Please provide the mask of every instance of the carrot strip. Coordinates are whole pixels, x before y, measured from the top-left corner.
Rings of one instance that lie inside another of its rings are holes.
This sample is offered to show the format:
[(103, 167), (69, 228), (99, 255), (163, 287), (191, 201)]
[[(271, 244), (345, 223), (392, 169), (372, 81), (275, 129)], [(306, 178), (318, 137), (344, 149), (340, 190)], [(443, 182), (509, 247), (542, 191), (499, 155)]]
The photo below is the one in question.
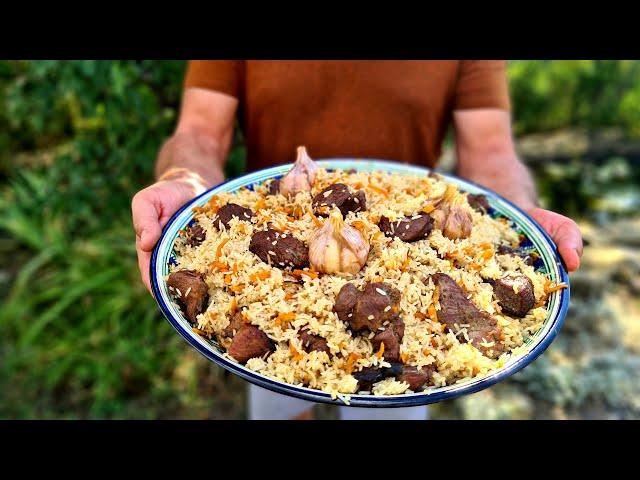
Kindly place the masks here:
[(270, 277), (272, 273), (268, 270), (262, 270), (260, 271), (255, 273), (250, 276), (250, 281), (255, 282), (258, 280), (264, 280)]
[(381, 342), (380, 347), (377, 353), (376, 352), (376, 357), (380, 360), (383, 356), (385, 348), (385, 346), (384, 342)]
[(229, 312), (232, 316), (233, 315), (237, 312), (237, 301), (235, 297), (232, 297), (230, 304)]
[(311, 217), (316, 227), (321, 227), (323, 224), (314, 214), (311, 208), (307, 208), (307, 211)]
[(349, 374), (353, 372), (355, 365), (356, 361), (362, 357), (359, 354), (355, 353), (350, 353), (346, 363), (346, 370)]
[(223, 239), (216, 249), (216, 260), (218, 257), (219, 259), (222, 254), (222, 250), (224, 246), (228, 243), (229, 239), (227, 238)]
[(285, 324), (289, 323), (293, 320), (295, 319), (296, 315), (294, 312), (290, 312), (282, 313), (283, 312), (279, 313), (275, 320), (276, 325), (281, 326), (281, 327)]
[(294, 345), (290, 342), (289, 345), (289, 350), (290, 352), (293, 356), (294, 360), (298, 361), (302, 359), (304, 356), (299, 352), (297, 350)]
[(312, 279), (317, 278), (319, 276), (318, 272), (312, 271), (308, 271), (296, 269), (292, 270), (292, 274), (299, 277), (303, 275), (305, 275)]
[[(238, 293), (242, 291), (245, 287), (243, 284), (238, 284), (240, 285), (237, 285), (229, 287), (229, 290), (235, 293)], [(225, 284), (226, 282), (226, 277), (230, 277), (232, 276), (228, 275), (226, 276), (225, 277)]]
[(386, 189), (379, 187), (375, 185), (370, 182), (368, 186), (371, 189), (385, 196), (388, 196), (388, 192)]

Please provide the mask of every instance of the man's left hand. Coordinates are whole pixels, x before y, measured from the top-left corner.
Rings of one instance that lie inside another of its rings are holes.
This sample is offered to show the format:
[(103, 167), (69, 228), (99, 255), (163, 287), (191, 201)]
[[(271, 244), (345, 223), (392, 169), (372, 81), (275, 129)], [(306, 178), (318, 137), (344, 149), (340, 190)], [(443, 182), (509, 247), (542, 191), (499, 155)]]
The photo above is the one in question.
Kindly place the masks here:
[(554, 212), (536, 207), (528, 210), (529, 215), (537, 221), (547, 232), (551, 236), (557, 247), (560, 254), (564, 261), (569, 272), (576, 271), (580, 265), (580, 258), (583, 252), (583, 245), (581, 233), (576, 222), (564, 216)]

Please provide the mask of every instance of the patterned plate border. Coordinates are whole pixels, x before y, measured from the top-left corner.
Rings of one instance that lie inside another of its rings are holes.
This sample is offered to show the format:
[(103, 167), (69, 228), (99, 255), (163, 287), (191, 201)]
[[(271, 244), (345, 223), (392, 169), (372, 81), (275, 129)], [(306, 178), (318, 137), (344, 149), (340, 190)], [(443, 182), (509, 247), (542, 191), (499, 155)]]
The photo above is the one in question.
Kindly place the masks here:
[[(333, 399), (331, 395), (314, 389), (288, 384), (253, 371), (223, 356), (214, 344), (196, 334), (170, 297), (165, 280), (173, 253), (173, 246), (180, 230), (187, 226), (192, 219), (191, 208), (204, 205), (212, 195), (222, 192), (233, 192), (242, 187), (250, 187), (271, 178), (280, 177), (291, 168), (291, 163), (262, 170), (222, 183), (203, 193), (185, 205), (172, 216), (164, 228), (161, 237), (153, 251), (150, 267), (152, 290), (158, 306), (168, 321), (187, 342), (205, 357), (229, 371), (252, 383), (278, 393), (316, 402), (345, 405), (345, 401), (340, 397)], [(548, 315), (541, 329), (525, 343), (527, 351), (509, 359), (503, 367), (485, 376), (443, 387), (432, 388), (422, 393), (383, 396), (350, 394), (349, 405), (359, 407), (405, 407), (434, 403), (479, 391), (495, 384), (518, 372), (544, 352), (558, 333), (565, 319), (569, 304), (570, 288), (551, 293), (548, 308)], [(569, 283), (567, 272), (552, 240), (539, 224), (513, 203), (481, 186), (448, 174), (438, 173), (465, 191), (486, 194), (491, 206), (497, 213), (511, 219), (533, 244), (542, 259), (544, 269), (552, 281)], [(330, 169), (356, 169), (360, 171), (382, 171), (407, 175), (427, 176), (431, 170), (421, 167), (391, 161), (368, 159), (340, 159), (318, 160), (322, 167)]]

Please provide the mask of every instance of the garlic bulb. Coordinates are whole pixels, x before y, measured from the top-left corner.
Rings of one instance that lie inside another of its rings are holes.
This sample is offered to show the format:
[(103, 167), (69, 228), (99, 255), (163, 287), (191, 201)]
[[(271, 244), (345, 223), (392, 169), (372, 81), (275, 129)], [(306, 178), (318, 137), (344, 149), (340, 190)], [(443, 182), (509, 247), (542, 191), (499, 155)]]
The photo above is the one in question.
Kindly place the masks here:
[(367, 259), (370, 247), (369, 243), (358, 230), (344, 223), (342, 213), (335, 207), (324, 225), (315, 230), (311, 236), (309, 243), (309, 261), (312, 268), (323, 273), (342, 273), (355, 274), (363, 267)]
[(459, 192), (455, 186), (449, 185), (438, 205), (435, 211), (431, 213), (434, 223), (435, 228), (442, 230), (444, 236), (452, 240), (466, 238), (471, 234), (472, 226), (472, 218), (469, 212), (463, 208), (463, 204), (464, 196)]
[(280, 192), (285, 195), (289, 195), (293, 196), (297, 193), (303, 191), (310, 191), (314, 183), (318, 167), (314, 161), (309, 157), (304, 146), (297, 147), (297, 158), (292, 168), (281, 180), (279, 186)]

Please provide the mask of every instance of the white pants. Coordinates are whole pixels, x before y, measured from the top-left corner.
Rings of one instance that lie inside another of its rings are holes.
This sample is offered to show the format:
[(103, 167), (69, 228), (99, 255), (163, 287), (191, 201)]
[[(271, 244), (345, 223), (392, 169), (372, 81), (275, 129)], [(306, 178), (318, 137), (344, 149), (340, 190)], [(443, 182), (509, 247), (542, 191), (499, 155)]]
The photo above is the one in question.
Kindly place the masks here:
[[(282, 420), (291, 419), (312, 408), (315, 403), (275, 393), (263, 388), (250, 384), (248, 393), (249, 415), (250, 420)], [(346, 407), (339, 407), (339, 412), (341, 420), (425, 420), (429, 418), (427, 406), (399, 408), (362, 408)]]

